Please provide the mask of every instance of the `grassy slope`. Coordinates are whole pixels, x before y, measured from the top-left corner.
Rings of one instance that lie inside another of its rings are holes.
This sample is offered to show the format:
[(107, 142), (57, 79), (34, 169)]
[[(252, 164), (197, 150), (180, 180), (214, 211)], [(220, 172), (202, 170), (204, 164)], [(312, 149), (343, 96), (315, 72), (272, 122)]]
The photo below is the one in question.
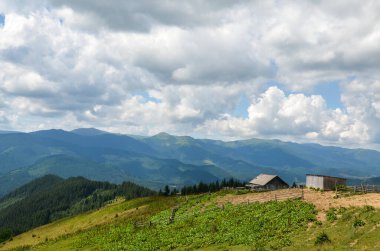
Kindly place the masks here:
[[(267, 249), (304, 250), (373, 250), (380, 249), (380, 211), (369, 208), (353, 208), (336, 210), (337, 219), (332, 222), (326, 222), (320, 223), (313, 220), (315, 216), (314, 206), (303, 202), (295, 201), (243, 204), (238, 206), (226, 205), (223, 209), (214, 203), (216, 197), (223, 194), (217, 194), (185, 197), (167, 198), (142, 198), (129, 201), (119, 200), (99, 210), (71, 218), (61, 220), (33, 230), (16, 237), (0, 249), (6, 249), (23, 245), (34, 245), (38, 243), (43, 243), (32, 248), (34, 250), (71, 250), (75, 249), (86, 250), (157, 250), (159, 246), (163, 250), (173, 249), (234, 250), (257, 250), (253, 246)], [(324, 231), (332, 241), (319, 247), (314, 244), (317, 235)], [(179, 206), (174, 224), (167, 225), (170, 209), (174, 206)], [(366, 225), (354, 228), (353, 223), (359, 219), (363, 221)]]

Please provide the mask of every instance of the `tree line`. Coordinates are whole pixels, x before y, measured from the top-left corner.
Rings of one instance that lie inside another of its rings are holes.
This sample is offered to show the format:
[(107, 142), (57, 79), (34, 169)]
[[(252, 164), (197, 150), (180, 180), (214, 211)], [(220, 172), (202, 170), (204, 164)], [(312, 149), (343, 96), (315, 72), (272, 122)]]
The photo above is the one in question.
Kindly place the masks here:
[(167, 196), (179, 194), (184, 195), (198, 194), (202, 193), (211, 192), (215, 192), (220, 190), (226, 187), (233, 188), (240, 187), (244, 187), (246, 183), (239, 180), (238, 179), (230, 178), (231, 179), (216, 180), (215, 182), (207, 183), (202, 182), (202, 181), (197, 184), (184, 186), (179, 190), (175, 187), (172, 187), (172, 188), (167, 185), (162, 189), (159, 190), (159, 195)]

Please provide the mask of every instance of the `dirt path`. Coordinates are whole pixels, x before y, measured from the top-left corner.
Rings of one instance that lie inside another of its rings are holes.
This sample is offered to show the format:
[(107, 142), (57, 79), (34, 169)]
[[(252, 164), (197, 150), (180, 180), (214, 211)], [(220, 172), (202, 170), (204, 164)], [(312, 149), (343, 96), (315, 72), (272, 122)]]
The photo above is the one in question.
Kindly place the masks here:
[[(380, 208), (380, 193), (370, 193), (362, 195), (355, 195), (347, 197), (335, 198), (334, 199), (335, 193), (331, 191), (327, 192), (319, 192), (312, 190), (304, 189), (304, 197), (305, 201), (312, 203), (316, 206), (318, 210), (323, 211), (327, 211), (331, 207), (340, 207), (361, 206), (370, 205), (376, 208)], [(290, 197), (295, 196), (302, 193), (300, 189), (285, 189), (268, 192), (256, 193), (252, 193), (240, 195), (228, 195), (220, 198), (218, 201), (219, 204), (224, 204), (229, 202), (235, 204), (258, 201), (259, 202), (268, 201), (272, 200), (277, 199), (281, 200), (282, 198), (286, 199), (288, 194)]]

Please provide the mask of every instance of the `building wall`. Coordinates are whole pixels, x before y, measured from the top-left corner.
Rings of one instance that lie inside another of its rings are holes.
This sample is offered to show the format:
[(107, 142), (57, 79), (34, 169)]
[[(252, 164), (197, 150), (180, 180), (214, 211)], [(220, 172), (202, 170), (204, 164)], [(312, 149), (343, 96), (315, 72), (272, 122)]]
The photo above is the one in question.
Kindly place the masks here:
[(284, 182), (280, 179), (277, 177), (275, 178), (268, 183), (265, 187), (268, 189), (275, 189), (288, 188), (289, 186), (288, 184)]
[(308, 176), (310, 175), (306, 176), (306, 187), (310, 187), (315, 188), (324, 189), (324, 177), (320, 176)]
[(336, 185), (346, 185), (346, 181), (347, 180), (338, 178), (332, 177), (324, 177), (324, 189), (326, 190), (330, 190), (334, 189)]
[(332, 177), (326, 176), (312, 176), (308, 175), (307, 177), (306, 175), (306, 187), (318, 188), (326, 190), (332, 190), (337, 185), (346, 185), (346, 180), (341, 178)]

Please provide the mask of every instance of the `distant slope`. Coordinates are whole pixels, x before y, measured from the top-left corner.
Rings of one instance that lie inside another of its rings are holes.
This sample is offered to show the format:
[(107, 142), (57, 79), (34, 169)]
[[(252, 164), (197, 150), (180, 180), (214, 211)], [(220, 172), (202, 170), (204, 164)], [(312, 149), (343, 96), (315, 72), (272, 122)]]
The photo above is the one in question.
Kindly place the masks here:
[(93, 148), (91, 152), (98, 153), (93, 156), (89, 153), (82, 152), (82, 157), (63, 155), (64, 154), (50, 156), (39, 159), (35, 164), (19, 169), (13, 171), (7, 174), (0, 176), (0, 197), (6, 193), (38, 177), (48, 174), (54, 174), (66, 178), (74, 176), (82, 176), (90, 179), (120, 183), (127, 180), (146, 185), (157, 190), (166, 184), (181, 186), (183, 184), (192, 184), (201, 181), (208, 182), (230, 176), (229, 174), (215, 166), (211, 165), (198, 166), (189, 164), (185, 164), (177, 160), (171, 159), (160, 159), (144, 156), (135, 156), (128, 153), (112, 151), (111, 153), (104, 149), (99, 152)]
[(269, 140), (253, 139), (227, 142), (214, 140), (206, 140), (196, 139), (186, 136), (173, 136), (166, 133), (161, 133), (154, 136), (142, 139), (146, 143), (162, 156), (176, 158), (186, 163), (198, 164), (205, 161), (210, 161), (229, 172), (236, 177), (254, 177), (258, 172), (276, 173), (282, 175), (289, 183), (296, 178), (304, 181), (306, 173), (318, 173), (330, 175), (349, 177), (372, 176), (376, 176), (380, 175), (380, 152), (372, 150), (358, 149), (348, 149), (336, 147), (328, 147), (315, 144), (300, 144), (275, 140)]
[(71, 131), (71, 132), (79, 135), (86, 136), (93, 136), (105, 134), (109, 134), (108, 132), (102, 131), (95, 128), (79, 128), (77, 129)]
[(39, 192), (50, 189), (53, 186), (58, 183), (63, 181), (63, 179), (57, 176), (51, 175), (48, 175), (41, 177), (30, 182), (18, 188), (5, 196), (4, 198), (0, 199), (0, 211), (10, 206), (11, 206), (19, 201), (24, 199), (33, 194), (39, 193)]
[(348, 179), (347, 183), (349, 184), (347, 185), (380, 185), (380, 177), (371, 177), (371, 178), (353, 179)]
[(120, 185), (116, 185), (105, 182), (91, 181), (81, 177), (70, 178), (65, 180), (55, 176), (49, 175), (33, 181), (21, 187), (0, 200), (0, 229), (9, 229), (16, 234), (66, 216), (75, 215), (82, 212), (101, 207), (105, 202), (113, 199), (117, 196), (123, 196), (129, 199), (144, 196), (156, 194), (150, 190), (131, 183), (124, 183)]
[(0, 134), (6, 134), (15, 133), (19, 133), (15, 131), (10, 131), (0, 130)]

